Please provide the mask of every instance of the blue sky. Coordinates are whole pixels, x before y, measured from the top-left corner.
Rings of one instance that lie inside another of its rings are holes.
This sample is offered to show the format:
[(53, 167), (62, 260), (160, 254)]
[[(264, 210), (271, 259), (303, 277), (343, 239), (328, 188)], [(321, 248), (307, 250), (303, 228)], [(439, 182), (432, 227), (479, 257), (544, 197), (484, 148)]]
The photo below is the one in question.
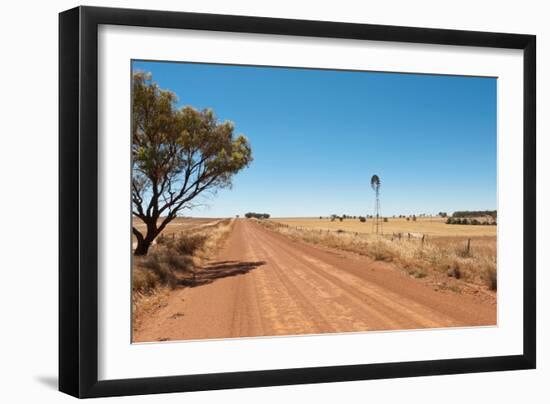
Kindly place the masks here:
[(179, 106), (190, 105), (199, 109), (212, 107), (219, 119), (235, 122), (236, 133), (247, 136), (252, 146), (254, 162), (235, 176), (232, 189), (220, 191), (205, 201), (208, 206), (184, 212), (184, 215), (220, 217), (242, 215), (247, 211), (266, 212), (275, 217), (314, 216), (337, 214), (364, 215), (373, 213), (374, 193), (370, 187), (370, 177), (377, 173), (381, 179), (381, 206), (383, 215), (434, 213), (442, 211), (496, 209), (496, 79), (468, 77), (241, 66), (133, 61), (132, 69), (150, 72), (161, 88), (170, 89), (178, 95)]

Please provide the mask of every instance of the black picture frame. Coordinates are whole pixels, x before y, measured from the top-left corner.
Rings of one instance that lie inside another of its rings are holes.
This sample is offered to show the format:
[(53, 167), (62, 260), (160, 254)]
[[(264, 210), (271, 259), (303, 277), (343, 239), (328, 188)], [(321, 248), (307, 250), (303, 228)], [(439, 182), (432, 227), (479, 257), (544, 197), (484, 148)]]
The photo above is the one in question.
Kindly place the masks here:
[[(59, 278), (59, 390), (80, 398), (299, 384), (510, 370), (536, 368), (536, 75), (536, 36), (526, 35), (344, 23), (175, 12), (87, 7), (78, 7), (59, 14)], [(523, 113), (524, 127), (523, 252), (523, 355), (490, 357), (289, 369), (98, 381), (98, 151), (98, 28), (99, 24), (201, 30), (382, 41), (519, 49), (523, 51), (524, 68)]]

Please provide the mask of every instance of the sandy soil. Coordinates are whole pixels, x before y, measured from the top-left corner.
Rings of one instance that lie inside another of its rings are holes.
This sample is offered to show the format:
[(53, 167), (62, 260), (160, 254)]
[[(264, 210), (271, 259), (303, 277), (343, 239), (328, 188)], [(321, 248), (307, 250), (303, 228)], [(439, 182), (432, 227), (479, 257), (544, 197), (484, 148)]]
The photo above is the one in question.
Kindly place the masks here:
[(438, 291), (394, 269), (390, 265), (352, 254), (325, 250), (290, 240), (279, 234), (269, 231), (251, 220), (240, 219), (235, 222), (232, 233), (217, 258), (206, 266), (199, 276), (201, 285), (175, 290), (168, 299), (167, 305), (143, 320), (143, 326), (133, 333), (134, 342), (306, 334), (378, 330), (490, 325), (496, 325), (496, 303), (492, 301), (442, 290)]

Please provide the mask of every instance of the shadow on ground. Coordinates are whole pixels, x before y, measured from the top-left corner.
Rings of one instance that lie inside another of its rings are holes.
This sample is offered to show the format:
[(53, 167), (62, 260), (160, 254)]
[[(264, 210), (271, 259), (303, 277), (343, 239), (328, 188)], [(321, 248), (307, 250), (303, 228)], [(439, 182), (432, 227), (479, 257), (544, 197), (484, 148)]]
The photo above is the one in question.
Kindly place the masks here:
[(245, 274), (265, 264), (265, 261), (216, 261), (204, 267), (195, 273), (193, 278), (186, 280), (182, 282), (185, 286), (194, 287), (211, 283), (218, 279), (239, 275)]
[(58, 378), (55, 376), (48, 376), (44, 375), (42, 376), (38, 376), (34, 379), (46, 387), (57, 390), (58, 388)]

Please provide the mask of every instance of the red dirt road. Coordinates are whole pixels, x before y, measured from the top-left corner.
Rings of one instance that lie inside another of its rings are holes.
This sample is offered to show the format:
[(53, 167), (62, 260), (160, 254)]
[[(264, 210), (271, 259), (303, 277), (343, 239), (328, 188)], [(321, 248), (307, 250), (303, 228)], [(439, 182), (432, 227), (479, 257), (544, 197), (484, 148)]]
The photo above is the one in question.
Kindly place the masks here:
[(331, 251), (292, 241), (281, 235), (265, 229), (254, 221), (241, 219), (236, 221), (225, 245), (218, 255), (218, 259), (205, 268), (200, 277), (206, 282), (199, 286), (175, 290), (168, 299), (167, 305), (143, 320), (141, 328), (134, 332), (134, 342), (307, 334), (377, 330), (489, 325), (496, 325), (496, 304), (448, 291), (435, 291), (425, 284), (409, 277), (385, 264), (357, 255)]

